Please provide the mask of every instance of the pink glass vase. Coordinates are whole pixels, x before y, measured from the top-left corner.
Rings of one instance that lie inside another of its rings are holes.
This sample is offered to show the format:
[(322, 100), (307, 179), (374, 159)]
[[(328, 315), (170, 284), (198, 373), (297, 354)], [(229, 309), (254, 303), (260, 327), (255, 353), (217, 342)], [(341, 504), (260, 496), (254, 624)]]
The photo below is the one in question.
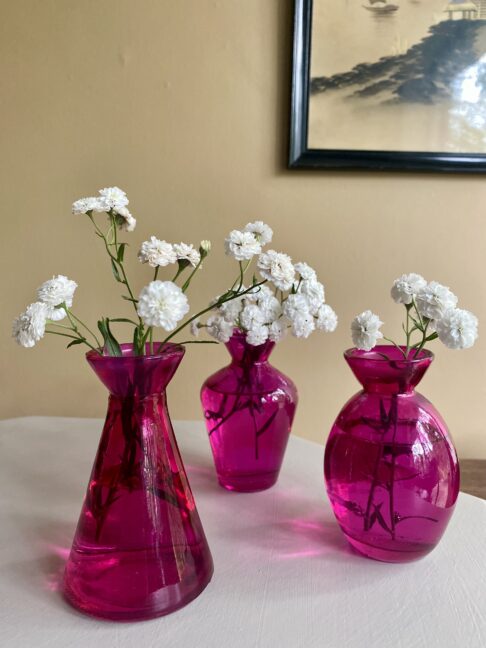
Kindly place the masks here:
[(290, 379), (269, 364), (268, 358), (274, 346), (272, 341), (256, 347), (246, 343), (244, 334), (235, 328), (233, 336), (226, 345), (231, 355), (231, 363), (207, 379), (201, 388), (201, 400), (218, 479), (221, 486), (229, 490), (248, 492), (260, 491), (271, 487), (277, 480), (283, 460), (298, 400), (296, 387)]
[(345, 352), (345, 359), (364, 389), (351, 398), (341, 411), (332, 428), (325, 451), (325, 476), (328, 495), (339, 525), (352, 546), (367, 557), (389, 562), (407, 562), (424, 556), (437, 545), (453, 512), (459, 489), (459, 468), (456, 453), (446, 425), (431, 403), (414, 390), (433, 360), (433, 354), (426, 350), (421, 351), (417, 358), (406, 360), (398, 349), (392, 346), (379, 346), (369, 352), (352, 349)]
[(158, 355), (133, 357), (131, 345), (122, 345), (123, 357), (105, 357), (93, 352), (87, 354), (88, 362), (110, 393), (107, 416), (65, 572), (64, 593), (69, 602), (86, 613), (115, 620), (147, 619), (172, 612), (197, 597), (210, 581), (213, 571), (212, 559), (189, 485), (168, 413), (165, 390), (184, 356), (184, 347), (170, 344)]

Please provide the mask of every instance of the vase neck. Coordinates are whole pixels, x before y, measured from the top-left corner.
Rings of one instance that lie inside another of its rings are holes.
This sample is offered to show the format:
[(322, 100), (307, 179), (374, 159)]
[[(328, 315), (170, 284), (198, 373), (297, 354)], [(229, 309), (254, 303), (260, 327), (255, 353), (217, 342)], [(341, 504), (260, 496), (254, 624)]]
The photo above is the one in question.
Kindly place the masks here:
[(266, 363), (275, 345), (275, 342), (267, 341), (263, 345), (253, 346), (247, 343), (245, 338), (245, 334), (239, 330), (235, 329), (232, 337), (225, 345), (231, 355), (232, 363), (241, 366), (248, 366), (256, 364)]
[(363, 351), (356, 349), (351, 349), (345, 352), (345, 358), (355, 376), (362, 385), (365, 392), (387, 395), (412, 393), (424, 375), (433, 360), (433, 354), (427, 350), (422, 350), (415, 356), (406, 359), (397, 347), (383, 345), (375, 347), (371, 352)]
[(153, 355), (137, 356), (132, 356), (132, 345), (125, 344), (121, 346), (123, 355), (119, 357), (107, 356), (101, 356), (93, 350), (86, 355), (88, 362), (101, 381), (108, 389), (112, 395), (120, 399), (143, 399), (163, 393), (176, 371), (183, 357), (185, 349), (181, 345), (167, 344), (160, 354)]

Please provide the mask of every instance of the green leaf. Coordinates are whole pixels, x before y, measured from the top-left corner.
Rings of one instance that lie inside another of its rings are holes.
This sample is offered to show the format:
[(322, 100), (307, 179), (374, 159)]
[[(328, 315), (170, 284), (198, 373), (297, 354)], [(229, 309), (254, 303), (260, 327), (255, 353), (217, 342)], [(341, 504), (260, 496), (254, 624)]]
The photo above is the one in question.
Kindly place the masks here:
[(119, 344), (111, 332), (109, 325), (109, 318), (103, 318), (97, 322), (98, 327), (103, 337), (104, 345), (104, 351), (110, 356), (122, 356), (121, 348)]
[(132, 324), (136, 326), (137, 326), (137, 323), (127, 318), (110, 318), (110, 322), (123, 322)]
[(117, 282), (123, 283), (123, 281), (120, 275), (116, 264), (114, 260), (112, 259), (111, 258), (111, 262), (113, 274)]
[(141, 355), (140, 331), (140, 327), (136, 326), (134, 329), (133, 342), (133, 347), (134, 355)]
[(117, 259), (119, 263), (122, 263), (124, 258), (124, 256), (125, 248), (127, 244), (125, 243), (121, 243), (119, 246), (117, 255)]
[(75, 345), (77, 345), (85, 343), (85, 339), (75, 339), (68, 344), (66, 348), (68, 349), (69, 348)]

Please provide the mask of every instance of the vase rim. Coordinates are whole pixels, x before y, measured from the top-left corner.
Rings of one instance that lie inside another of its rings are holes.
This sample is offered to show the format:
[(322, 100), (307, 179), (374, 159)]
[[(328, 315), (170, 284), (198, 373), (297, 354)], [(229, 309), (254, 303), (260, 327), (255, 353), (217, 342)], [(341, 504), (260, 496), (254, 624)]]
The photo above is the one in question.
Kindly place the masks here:
[[(116, 356), (100, 355), (97, 351), (93, 350), (88, 351), (85, 355), (86, 359), (90, 361), (101, 362), (108, 360), (110, 361), (121, 362), (129, 360), (137, 362), (158, 360), (170, 358), (175, 356), (184, 355), (186, 348), (181, 344), (169, 342), (165, 344), (161, 353), (157, 353), (144, 355), (134, 355), (130, 352), (133, 350), (133, 343), (123, 343), (120, 345), (122, 352), (122, 356)], [(161, 344), (157, 342), (154, 342), (154, 348)], [(146, 343), (146, 350), (149, 346), (149, 343)]]
[[(378, 345), (369, 351), (361, 350), (354, 347), (346, 349), (343, 354), (346, 359), (351, 359), (354, 361), (361, 361), (381, 363), (386, 363), (391, 361), (395, 363), (399, 363), (403, 365), (412, 365), (420, 363), (426, 360), (434, 360), (434, 354), (426, 348), (422, 349), (417, 357), (409, 358), (405, 358), (401, 355), (394, 357), (397, 353), (397, 348), (392, 345)], [(385, 358), (378, 354), (381, 352), (390, 354), (391, 350), (393, 357)], [(400, 349), (405, 350), (406, 346), (400, 345)]]

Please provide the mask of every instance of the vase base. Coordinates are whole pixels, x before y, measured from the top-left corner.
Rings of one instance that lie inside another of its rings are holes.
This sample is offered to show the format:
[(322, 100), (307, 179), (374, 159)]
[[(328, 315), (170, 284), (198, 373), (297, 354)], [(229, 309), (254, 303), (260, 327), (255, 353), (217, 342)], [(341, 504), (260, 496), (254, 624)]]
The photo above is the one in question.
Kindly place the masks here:
[(272, 487), (278, 479), (279, 471), (273, 471), (268, 473), (246, 474), (241, 474), (237, 475), (233, 474), (218, 474), (218, 481), (221, 487), (230, 491), (251, 493), (266, 490)]
[[(172, 564), (167, 570), (159, 555), (152, 556), (153, 560), (149, 560), (146, 554), (140, 559), (140, 552), (118, 552), (88, 557), (72, 552), (67, 564), (64, 582), (64, 597), (71, 606), (88, 615), (116, 621), (128, 621), (147, 620), (169, 614), (185, 606), (193, 600), (204, 590), (211, 580), (213, 573), (213, 564), (207, 545), (200, 548), (195, 563), (187, 567), (187, 574), (183, 580), (167, 585), (163, 583), (163, 579), (171, 580)], [(115, 567), (114, 571), (109, 567)]]
[(401, 563), (412, 562), (420, 559), (432, 551), (434, 546), (410, 543), (394, 543), (396, 548), (377, 547), (357, 540), (345, 534), (348, 541), (351, 545), (359, 554), (371, 559), (378, 561), (390, 563)]

